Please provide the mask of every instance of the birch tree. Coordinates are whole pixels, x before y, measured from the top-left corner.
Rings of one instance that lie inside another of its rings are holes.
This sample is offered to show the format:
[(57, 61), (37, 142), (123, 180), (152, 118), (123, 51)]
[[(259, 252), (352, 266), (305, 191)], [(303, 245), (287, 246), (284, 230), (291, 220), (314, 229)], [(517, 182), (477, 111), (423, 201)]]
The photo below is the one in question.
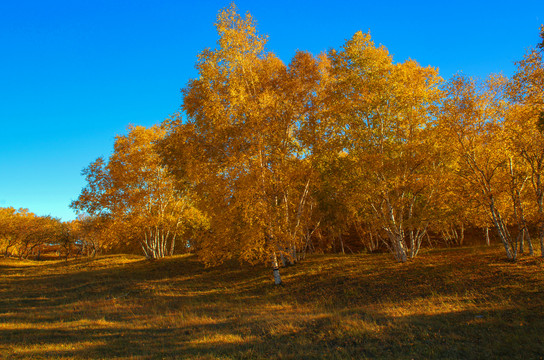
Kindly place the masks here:
[(356, 213), (378, 225), (385, 236), (386, 242), (396, 259), (403, 262), (417, 254), (432, 217), (435, 200), (439, 193), (435, 191), (439, 182), (440, 159), (433, 140), (433, 107), (440, 96), (438, 85), (441, 80), (435, 69), (422, 67), (412, 60), (394, 65), (392, 58), (384, 47), (376, 47), (368, 34), (358, 32), (340, 50), (330, 52), (332, 78), (328, 92), (325, 108), (321, 115), (332, 138), (333, 150), (331, 154), (344, 154), (340, 159), (335, 155), (338, 161), (350, 163), (349, 197), (358, 207)]
[(80, 212), (84, 211), (98, 219), (104, 214), (111, 219), (107, 225), (116, 232), (116, 242), (124, 244), (126, 248), (137, 244), (147, 258), (160, 258), (174, 254), (179, 236), (183, 234), (192, 219), (197, 219), (201, 216), (192, 206), (188, 193), (175, 186), (173, 177), (161, 163), (160, 158), (155, 149), (155, 142), (163, 138), (166, 130), (156, 126), (150, 128), (131, 126), (127, 135), (117, 136), (113, 153), (107, 162), (100, 158), (83, 171), (88, 184), (82, 191), (78, 199), (71, 206)]
[[(475, 80), (458, 75), (451, 79), (446, 88), (447, 96), (442, 105), (440, 119), (440, 123), (450, 147), (459, 156), (455, 174), (461, 177), (479, 198), (480, 203), (485, 207), (503, 245), (508, 259), (515, 260), (518, 254), (518, 243), (522, 234), (512, 234), (508, 224), (519, 224), (521, 218), (515, 214), (520, 211), (519, 194), (523, 190), (524, 180), (519, 178), (518, 170), (514, 170), (515, 165), (514, 160), (508, 150), (503, 127), (508, 108), (504, 93), (505, 79), (499, 76), (493, 76), (479, 86)], [(522, 225), (517, 229), (524, 229)]]
[[(313, 86), (319, 73), (316, 59), (306, 53), (298, 53), (288, 67), (273, 54), (265, 50), (266, 38), (258, 33), (251, 15), (241, 16), (232, 5), (218, 14), (216, 26), (219, 38), (216, 49), (206, 49), (200, 54), (196, 66), (200, 77), (190, 81), (183, 90), (183, 110), (188, 119), (179, 118), (170, 122), (170, 141), (165, 142), (166, 161), (176, 174), (176, 163), (187, 161), (191, 170), (189, 176), (199, 195), (199, 207), (209, 216), (210, 229), (202, 234), (199, 243), (199, 255), (206, 263), (213, 264), (232, 258), (253, 262), (265, 261), (272, 265), (276, 284), (281, 283), (278, 266), (284, 260), (295, 262), (299, 250), (304, 247), (304, 228), (308, 214), (310, 189), (313, 184), (308, 154), (299, 136), (301, 124), (305, 121)], [(185, 160), (178, 154), (191, 152), (191, 159)]]
[[(516, 63), (517, 69), (508, 86), (508, 95), (511, 102), (511, 106), (506, 123), (509, 132), (508, 143), (513, 152), (527, 168), (528, 179), (533, 192), (533, 203), (537, 210), (537, 216), (536, 220), (542, 257), (544, 257), (544, 186), (542, 177), (544, 173), (544, 63), (542, 57), (543, 46), (529, 50), (522, 60)], [(544, 40), (544, 31), (540, 35)]]

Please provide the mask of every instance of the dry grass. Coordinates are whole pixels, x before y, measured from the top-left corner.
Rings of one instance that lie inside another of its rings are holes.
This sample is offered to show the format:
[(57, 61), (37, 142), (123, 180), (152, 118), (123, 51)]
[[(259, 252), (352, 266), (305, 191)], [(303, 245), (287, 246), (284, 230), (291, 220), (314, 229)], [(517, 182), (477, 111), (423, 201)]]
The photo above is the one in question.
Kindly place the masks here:
[(544, 355), (544, 270), (541, 258), (525, 257), (516, 263), (506, 262), (500, 249), (482, 247), (428, 251), (408, 264), (397, 264), (386, 254), (339, 256), (315, 256), (296, 266), (281, 270), (285, 285), (277, 288), (272, 285), (271, 272), (266, 268), (230, 264), (214, 268), (204, 268), (193, 256), (183, 256), (152, 262), (133, 256), (109, 256), (96, 259), (49, 262), (23, 262), (0, 259), (0, 359), (185, 359), (274, 359), (427, 358), (509, 358), (538, 359)]

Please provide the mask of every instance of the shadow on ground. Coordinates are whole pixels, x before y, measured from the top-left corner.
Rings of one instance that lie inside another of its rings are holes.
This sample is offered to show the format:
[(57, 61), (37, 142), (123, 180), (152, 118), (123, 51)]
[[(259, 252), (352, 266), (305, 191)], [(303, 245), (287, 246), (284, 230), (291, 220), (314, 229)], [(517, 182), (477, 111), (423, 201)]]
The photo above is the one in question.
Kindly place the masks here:
[(10, 359), (68, 358), (141, 359), (188, 358), (216, 359), (231, 358), (323, 359), (354, 358), (460, 358), (464, 359), (501, 358), (539, 359), (544, 354), (543, 275), (541, 262), (530, 257), (515, 264), (504, 262), (498, 249), (467, 248), (427, 253), (409, 264), (397, 264), (386, 255), (315, 256), (296, 266), (283, 269), (284, 286), (274, 288), (269, 270), (265, 267), (228, 264), (213, 268), (204, 268), (192, 255), (152, 262), (137, 258), (115, 257), (54, 263), (37, 266), (0, 265), (0, 357)]

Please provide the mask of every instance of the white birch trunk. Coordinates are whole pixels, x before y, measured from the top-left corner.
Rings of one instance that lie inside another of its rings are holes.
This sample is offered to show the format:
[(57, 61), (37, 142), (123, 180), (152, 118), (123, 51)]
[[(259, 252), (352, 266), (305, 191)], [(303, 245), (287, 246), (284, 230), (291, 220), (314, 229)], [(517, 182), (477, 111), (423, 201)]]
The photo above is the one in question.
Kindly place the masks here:
[(279, 269), (276, 253), (274, 252), (272, 256), (272, 261), (273, 273), (274, 281), (275, 285), (281, 285), (281, 283), (282, 283), (280, 274)]
[(507, 258), (510, 260), (515, 260), (515, 254), (511, 251), (510, 247), (511, 247), (508, 234), (505, 228), (501, 218), (494, 206), (494, 201), (491, 197), (490, 207), (490, 211), (495, 225), (506, 252)]

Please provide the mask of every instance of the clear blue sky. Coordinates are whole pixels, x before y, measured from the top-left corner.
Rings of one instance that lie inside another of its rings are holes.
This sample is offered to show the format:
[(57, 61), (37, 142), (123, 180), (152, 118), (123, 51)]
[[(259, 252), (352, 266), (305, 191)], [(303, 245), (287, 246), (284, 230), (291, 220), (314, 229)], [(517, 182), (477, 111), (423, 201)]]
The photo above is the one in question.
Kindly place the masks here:
[[(206, 47), (215, 47), (216, 34), (213, 26), (218, 10), (229, 5), (231, 1), (175, 1), (103, 0), (41, 1), (0, 1), (0, 207), (25, 207), (40, 215), (51, 215), (68, 221), (76, 217), (68, 206), (85, 184), (80, 171), (100, 155), (107, 156), (111, 153), (115, 134), (124, 133), (128, 123), (149, 126), (159, 122), (179, 109), (181, 101), (180, 89), (196, 74), (194, 68), (197, 54)], [(286, 63), (298, 49), (316, 53), (339, 47), (358, 30), (370, 31), (376, 43), (385, 45), (398, 62), (412, 57), (423, 65), (437, 66), (444, 79), (459, 71), (481, 78), (498, 71), (510, 76), (514, 68), (513, 61), (520, 59), (528, 48), (537, 44), (539, 27), (544, 21), (544, 1), (402, 1), (282, 1), (236, 1), (241, 12), (249, 11), (257, 21), (259, 31), (269, 36), (268, 50), (275, 52)]]

